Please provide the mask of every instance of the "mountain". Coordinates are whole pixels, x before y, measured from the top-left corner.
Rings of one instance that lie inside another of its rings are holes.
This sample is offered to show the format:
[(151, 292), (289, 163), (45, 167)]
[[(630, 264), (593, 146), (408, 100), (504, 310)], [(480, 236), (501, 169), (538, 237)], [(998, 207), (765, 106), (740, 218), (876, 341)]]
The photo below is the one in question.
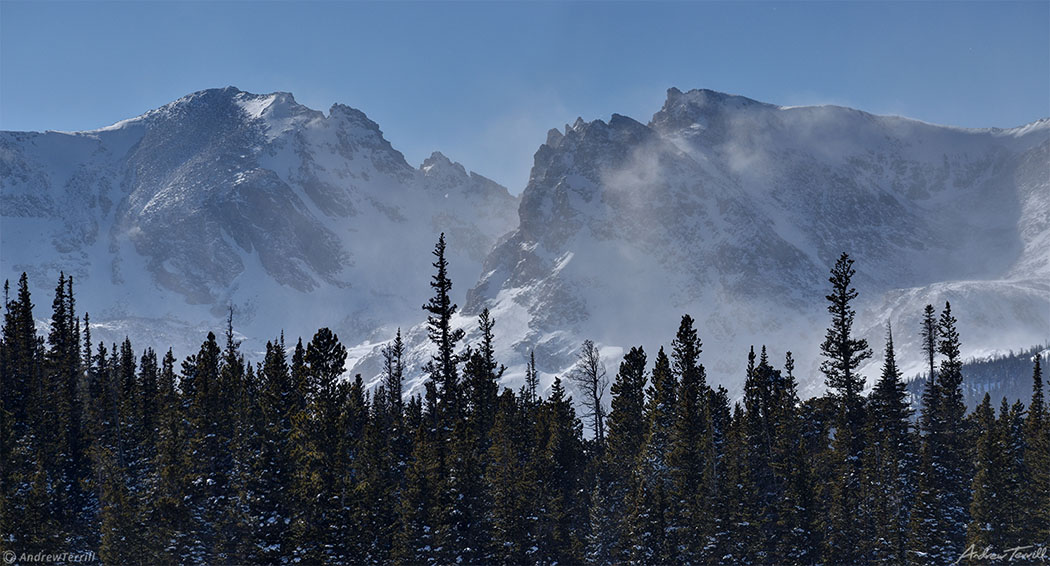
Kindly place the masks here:
[(2, 207), (2, 270), (7, 278), (26, 270), (36, 289), (51, 289), (61, 270), (73, 275), (80, 307), (90, 309), (97, 339), (118, 340), (130, 334), (139, 346), (175, 344), (180, 354), (192, 353), (208, 329), (222, 328), (228, 308), (233, 307), (235, 326), (254, 349), (283, 328), (291, 336), (309, 337), (318, 326), (331, 326), (348, 345), (389, 337), (395, 326), (418, 323), (419, 306), (428, 291), (429, 252), (441, 231), (448, 235), (453, 277), (461, 281), (474, 279), (497, 238), (515, 227), (517, 199), (504, 188), (436, 152), (416, 169), (385, 139), (377, 124), (360, 111), (337, 103), (326, 114), (297, 104), (290, 93), (255, 95), (230, 87), (196, 92), (136, 118), (88, 132), (0, 132), (0, 203)]
[[(320, 326), (331, 326), (351, 349), (352, 370), (372, 379), (379, 374), (379, 349), (400, 325), (409, 345), (410, 390), (418, 391), (429, 350), (420, 306), (430, 296), (431, 250), (439, 232), (446, 232), (454, 299), (462, 308), (454, 323), (476, 339), (475, 317), (486, 307), (493, 311), (498, 358), (508, 366), (506, 385), (519, 385), (525, 359), (533, 349), (545, 384), (568, 370), (583, 339), (596, 341), (611, 372), (628, 347), (642, 344), (651, 355), (670, 342), (683, 312), (696, 318), (710, 381), (740, 391), (749, 346), (767, 344), (776, 363), (791, 349), (804, 394), (822, 392), (818, 348), (828, 322), (824, 298), (829, 268), (844, 250), (856, 259), (857, 329), (879, 354), (887, 323), (892, 323), (900, 363), (908, 375), (922, 371), (916, 330), (924, 304), (952, 301), (966, 357), (1018, 350), (1050, 339), (1050, 119), (1011, 129), (961, 129), (832, 106), (783, 107), (707, 90), (671, 90), (647, 124), (619, 114), (551, 131), (536, 153), (529, 182), (520, 197), (438, 153), (413, 168), (363, 112), (338, 104), (325, 113), (303, 107), (289, 93), (250, 94), (231, 87), (197, 92), (135, 118), (89, 132), (0, 132), (0, 267), (9, 279), (27, 270), (36, 291), (49, 291), (61, 269), (74, 276), (80, 308), (91, 310), (95, 338), (109, 341), (131, 336), (138, 347), (175, 345), (180, 356), (194, 351), (207, 330), (222, 329), (228, 308), (251, 353), (283, 328), (289, 337), (308, 337)], [(877, 355), (863, 371), (872, 383), (882, 359)]]
[[(1030, 406), (1033, 393), (1033, 379), (1034, 360), (1037, 355), (1041, 358), (1041, 366), (1045, 368), (1050, 361), (1050, 350), (1044, 345), (1017, 352), (1011, 351), (983, 358), (969, 360), (964, 364), (962, 369), (965, 380), (962, 386), (963, 401), (969, 409), (974, 409), (981, 403), (986, 392), (996, 406), (1005, 396), (1011, 404), (1018, 401)], [(925, 374), (914, 377), (907, 381), (907, 389), (915, 415), (919, 416), (922, 406), (922, 396), (927, 382)]]
[[(897, 335), (898, 359), (909, 372), (919, 371), (918, 320), (924, 304), (952, 301), (967, 356), (1045, 343), (1050, 331), (1050, 119), (1011, 129), (960, 129), (832, 106), (783, 107), (707, 90), (672, 90), (647, 125), (620, 114), (551, 131), (539, 150), (519, 208), (519, 225), (486, 257), (481, 278), (469, 292), (458, 325), (474, 333), (473, 318), (485, 307), (494, 312), (500, 358), (511, 366), (509, 384), (516, 384), (530, 349), (547, 381), (570, 368), (582, 340), (591, 339), (601, 346), (610, 370), (627, 347), (642, 344), (652, 357), (660, 345), (669, 346), (682, 313), (696, 318), (710, 380), (740, 391), (749, 346), (769, 344), (771, 359), (780, 362), (786, 350), (794, 351), (803, 391), (811, 395), (824, 390), (817, 352), (829, 319), (825, 312), (828, 271), (843, 250), (856, 259), (857, 329), (880, 353), (888, 321)], [(415, 364), (426, 358), (425, 335), (419, 327), (410, 333)], [(877, 355), (864, 371), (873, 383), (881, 359)], [(374, 353), (358, 365), (368, 374), (376, 369)]]

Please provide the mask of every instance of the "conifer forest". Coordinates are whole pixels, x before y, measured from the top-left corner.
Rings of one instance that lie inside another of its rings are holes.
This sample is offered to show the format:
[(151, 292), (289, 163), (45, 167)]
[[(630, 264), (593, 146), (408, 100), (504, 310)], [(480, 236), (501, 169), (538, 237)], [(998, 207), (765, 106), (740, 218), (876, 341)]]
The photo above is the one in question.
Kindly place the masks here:
[[(763, 345), (739, 355), (748, 362), (742, 399), (732, 399), (725, 388), (708, 380), (703, 363), (703, 329), (684, 314), (673, 342), (653, 353), (634, 346), (606, 376), (594, 343), (584, 342), (576, 368), (541, 392), (534, 361), (520, 390), (499, 389), (503, 370), (493, 344), (499, 323), (486, 311), (480, 314), (481, 339), (471, 344), (449, 322), (454, 313), (443, 236), (434, 249), (432, 296), (424, 306), (435, 354), (423, 370), (428, 376), (424, 395), (403, 396), (405, 346), (399, 333), (385, 349), (382, 385), (367, 389), (361, 377), (345, 379), (347, 349), (327, 327), (303, 338), (285, 337), (278, 327), (261, 360), (248, 359), (235, 338), (232, 313), (224, 335), (207, 334), (197, 352), (179, 361), (171, 351), (137, 350), (130, 337), (119, 344), (93, 343), (89, 315), (77, 311), (73, 278), (58, 277), (45, 336), (39, 335), (35, 317), (45, 318), (25, 274), (5, 289), (0, 372), (0, 545), (7, 563), (29, 563), (37, 553), (90, 552), (103, 564), (389, 564), (416, 565), (953, 564), (1050, 561), (1050, 427), (1039, 356), (1030, 365), (1031, 397), (1020, 401), (985, 397), (973, 412), (963, 403), (961, 341), (951, 304), (926, 306), (921, 333), (928, 373), (918, 413), (913, 414), (888, 327), (884, 344), (872, 345), (854, 335), (853, 259), (843, 253), (829, 275), (826, 304), (828, 327), (820, 349), (827, 394), (800, 400), (792, 356), (770, 360)], [(874, 357), (883, 360), (879, 376), (863, 376), (858, 369)]]

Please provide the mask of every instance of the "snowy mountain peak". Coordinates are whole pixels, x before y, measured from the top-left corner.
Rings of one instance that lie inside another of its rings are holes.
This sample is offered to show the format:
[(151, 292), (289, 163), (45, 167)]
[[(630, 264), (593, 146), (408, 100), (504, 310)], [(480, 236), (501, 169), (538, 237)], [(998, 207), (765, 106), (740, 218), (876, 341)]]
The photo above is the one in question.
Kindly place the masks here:
[(501, 186), (436, 153), (429, 161), (430, 173), (412, 168), (362, 111), (338, 103), (327, 114), (299, 104), (289, 92), (255, 94), (227, 87), (194, 92), (142, 115), (96, 131), (70, 134), (0, 132), (0, 202), (3, 215), (0, 262), (8, 278), (27, 270), (34, 285), (49, 285), (61, 271), (76, 276), (83, 304), (89, 305), (95, 322), (120, 332), (143, 325), (161, 348), (173, 343), (183, 355), (200, 339), (198, 328), (218, 328), (229, 305), (235, 308), (238, 328), (257, 345), (281, 329), (308, 337), (319, 325), (333, 327), (348, 344), (386, 334), (383, 325), (413, 325), (428, 289), (426, 277), (417, 273), (430, 265), (429, 252), (441, 231), (449, 235), (451, 272), (463, 293), (480, 272), (480, 263), (498, 238), (516, 226), (517, 199)]
[(347, 124), (366, 130), (372, 131), (382, 136), (382, 133), (378, 124), (370, 119), (364, 112), (344, 104), (336, 103), (331, 106), (329, 113), (329, 119), (338, 120)]
[[(817, 348), (824, 323), (822, 305), (828, 268), (844, 250), (857, 260), (858, 326), (873, 345), (880, 343), (887, 319), (903, 334), (913, 334), (924, 304), (952, 302), (973, 351), (1017, 347), (1045, 340), (1050, 330), (1050, 291), (1045, 274), (1050, 223), (1046, 221), (1050, 135), (1036, 123), (1009, 137), (992, 130), (963, 130), (832, 106), (787, 108), (713, 91), (669, 89), (667, 100), (648, 126), (618, 115), (550, 132), (538, 152), (519, 210), (520, 224), (485, 261), (484, 276), (470, 293), (465, 314), (490, 308), (497, 318), (527, 321), (508, 341), (509, 363), (535, 349), (540, 370), (552, 376), (568, 369), (583, 338), (613, 350), (642, 343), (649, 352), (669, 343), (678, 316), (693, 314), (704, 340), (709, 377), (734, 389), (740, 384), (748, 346), (769, 343), (773, 359), (792, 349), (808, 393), (820, 391)], [(901, 340), (898, 363), (907, 364), (919, 359), (913, 335)]]
[(423, 162), (420, 168), (424, 175), (434, 177), (451, 174), (461, 176), (466, 176), (467, 172), (464, 166), (458, 162), (454, 162), (440, 152), (435, 151)]
[(711, 121), (718, 120), (728, 115), (738, 115), (742, 112), (761, 109), (774, 110), (777, 106), (756, 101), (746, 97), (705, 89), (695, 89), (683, 92), (673, 87), (667, 90), (667, 98), (662, 108), (651, 118), (650, 125), (661, 132), (689, 129), (706, 129)]

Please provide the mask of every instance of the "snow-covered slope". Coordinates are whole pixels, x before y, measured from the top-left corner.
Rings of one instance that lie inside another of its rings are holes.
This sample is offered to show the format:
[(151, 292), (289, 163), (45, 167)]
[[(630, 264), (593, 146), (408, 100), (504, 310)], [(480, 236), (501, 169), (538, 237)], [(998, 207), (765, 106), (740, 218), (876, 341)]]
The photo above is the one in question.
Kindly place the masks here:
[(454, 275), (460, 281), (477, 279), (482, 260), (499, 237), (515, 227), (517, 199), (504, 188), (437, 153), (415, 170), (384, 137), (378, 126), (358, 110), (337, 104), (326, 114), (298, 105), (289, 93), (256, 95), (229, 88), (200, 91), (141, 116), (92, 132), (0, 133), (0, 203), (2, 207), (2, 269), (5, 279), (27, 270), (36, 290), (51, 289), (61, 269), (74, 276), (80, 306), (91, 309), (97, 337), (116, 340), (130, 334), (138, 345), (174, 343), (183, 355), (200, 343), (204, 330), (219, 328), (228, 306), (234, 306), (236, 326), (255, 346), (284, 328), (289, 335), (307, 338), (318, 326), (331, 326), (350, 344), (387, 337), (395, 326), (417, 323), (421, 297), (426, 297), (430, 252), (439, 232), (447, 231)]
[[(710, 379), (736, 390), (742, 384), (749, 345), (769, 344), (774, 361), (792, 350), (805, 393), (822, 392), (817, 353), (827, 322), (824, 299), (829, 268), (844, 250), (857, 260), (858, 326), (880, 353), (887, 320), (896, 328), (899, 355), (907, 362), (919, 361), (913, 334), (924, 304), (950, 300), (959, 322), (966, 356), (1045, 342), (1050, 335), (1050, 120), (1010, 130), (951, 128), (831, 106), (783, 108), (709, 90), (670, 90), (665, 104), (647, 125), (615, 113), (609, 121), (579, 121), (561, 131), (552, 129), (539, 151), (519, 209), (520, 226), (486, 258), (482, 278), (471, 290), (459, 324), (470, 331), (473, 317), (487, 306), (494, 311), (502, 361), (512, 365), (509, 382), (513, 384), (530, 349), (548, 379), (570, 367), (579, 344), (589, 338), (603, 346), (612, 370), (622, 349), (641, 343), (651, 354), (670, 341), (683, 312), (697, 319)], [(414, 361), (425, 359), (424, 334), (416, 328)], [(873, 381), (879, 356), (865, 371)], [(366, 356), (360, 367), (370, 371), (376, 366)]]
[[(337, 104), (326, 114), (301, 106), (287, 93), (255, 95), (228, 88), (198, 92), (139, 117), (91, 132), (0, 133), (0, 267), (7, 279), (27, 270), (37, 292), (51, 289), (60, 269), (75, 276), (80, 308), (90, 308), (97, 337), (108, 340), (131, 336), (139, 346), (172, 344), (186, 354), (235, 307), (235, 324), (253, 349), (282, 328), (293, 338), (330, 325), (351, 348), (355, 369), (370, 379), (378, 373), (378, 348), (402, 325), (410, 345), (410, 386), (419, 387), (427, 349), (420, 305), (430, 296), (431, 250), (439, 232), (446, 232), (455, 299), (463, 308), (455, 323), (473, 335), (475, 317), (487, 306), (495, 314), (498, 357), (509, 366), (507, 385), (516, 386), (532, 349), (546, 383), (569, 368), (583, 339), (597, 341), (612, 371), (624, 349), (641, 343), (651, 353), (669, 343), (683, 312), (697, 319), (710, 380), (738, 390), (749, 345), (769, 344), (774, 361), (792, 349), (805, 394), (822, 391), (817, 352), (827, 321), (824, 302), (828, 269), (843, 250), (857, 259), (858, 328), (880, 352), (885, 322), (892, 322), (905, 371), (919, 371), (916, 331), (923, 305), (951, 300), (961, 328), (965, 356), (984, 355), (1050, 341), (1050, 120), (1011, 129), (968, 130), (834, 107), (781, 107), (707, 90), (669, 91), (666, 102), (647, 124), (620, 115), (552, 130), (536, 153), (531, 178), (520, 199), (437, 152), (414, 169), (362, 112)], [(875, 378), (878, 356), (864, 372)]]

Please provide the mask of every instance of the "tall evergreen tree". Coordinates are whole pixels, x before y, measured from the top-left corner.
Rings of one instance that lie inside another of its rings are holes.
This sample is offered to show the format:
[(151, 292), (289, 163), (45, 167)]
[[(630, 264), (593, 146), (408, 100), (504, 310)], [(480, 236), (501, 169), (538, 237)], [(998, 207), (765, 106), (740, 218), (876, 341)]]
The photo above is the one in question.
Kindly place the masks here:
[(4, 518), (0, 521), (5, 527), (4, 546), (32, 553), (44, 550), (62, 539), (57, 511), (53, 506), (57, 503), (56, 486), (60, 486), (57, 464), (58, 455), (55, 444), (56, 431), (50, 418), (52, 391), (48, 390), (45, 374), (45, 353), (42, 340), (36, 335), (33, 308), (27, 277), (24, 272), (19, 280), (16, 300), (7, 302), (3, 338), (5, 348), (4, 407), (9, 416), (8, 445), (2, 473), (4, 484)]
[(383, 387), (388, 397), (387, 404), (391, 413), (399, 413), (403, 412), (402, 385), (405, 370), (404, 359), (405, 348), (400, 328), (398, 328), (394, 341), (389, 345), (383, 348), (382, 352), (384, 360), (384, 373), (385, 377)]
[(216, 530), (223, 519), (224, 505), (230, 495), (229, 479), (232, 469), (230, 459), (230, 439), (226, 434), (227, 429), (228, 407), (220, 379), (221, 350), (213, 333), (209, 332), (198, 353), (183, 364), (182, 383), (193, 397), (188, 398), (185, 417), (189, 423), (188, 450), (194, 456), (188, 459), (187, 498), (193, 534), (189, 553), (192, 560), (210, 562), (218, 559), (215, 554), (221, 547)]
[(776, 503), (775, 520), (769, 554), (779, 562), (797, 564), (812, 564), (819, 560), (820, 550), (816, 533), (816, 522), (812, 470), (806, 455), (806, 445), (803, 433), (792, 354), (787, 351), (785, 362), (785, 375), (774, 374), (772, 411), (773, 428), (772, 463)]
[(399, 519), (400, 527), (395, 537), (393, 551), (396, 562), (403, 565), (432, 564), (438, 561), (438, 529), (440, 514), (439, 493), (443, 479), (444, 461), (438, 445), (439, 412), (437, 387), (433, 381), (427, 381), (426, 386), (426, 397), (415, 433), (411, 458), (406, 472), (404, 489), (399, 506)]
[(961, 551), (965, 538), (965, 528), (969, 521), (967, 512), (970, 502), (970, 480), (972, 472), (967, 456), (970, 443), (964, 425), (966, 408), (962, 393), (962, 364), (959, 335), (956, 329), (956, 319), (951, 313), (951, 305), (946, 302), (938, 323), (940, 340), (939, 352), (945, 358), (941, 363), (938, 377), (941, 389), (940, 407), (943, 441), (940, 452), (940, 463), (944, 471), (943, 483), (945, 496), (944, 519), (948, 534), (945, 540), (950, 544), (948, 557)]
[(174, 366), (176, 361), (170, 348), (162, 360), (158, 381), (156, 411), (157, 435), (154, 468), (155, 477), (149, 493), (151, 505), (145, 521), (152, 526), (151, 543), (155, 549), (150, 558), (158, 564), (172, 565), (178, 564), (179, 557), (188, 557), (191, 533), (190, 511), (186, 504), (185, 497), (189, 489), (188, 476), (185, 472), (188, 465), (188, 429), (182, 397), (178, 390)]
[(347, 463), (345, 457), (348, 439), (344, 430), (345, 409), (350, 389), (339, 379), (345, 368), (347, 352), (334, 333), (327, 327), (318, 330), (306, 347), (304, 359), (307, 397), (305, 410), (295, 416), (292, 425), (292, 450), (295, 463), (293, 494), (299, 506), (292, 527), (296, 543), (296, 557), (305, 562), (319, 562), (340, 560), (345, 551), (343, 540), (339, 539), (337, 529), (343, 509), (342, 500)]
[(1034, 358), (1032, 396), (1024, 428), (1024, 470), (1025, 478), (1021, 506), (1025, 513), (1024, 522), (1025, 527), (1020, 535), (1023, 540), (1050, 541), (1050, 429), (1044, 397), (1041, 361), (1041, 355), (1037, 354)]
[(535, 542), (538, 547), (534, 561), (547, 564), (576, 564), (582, 562), (587, 531), (586, 500), (582, 491), (584, 471), (582, 425), (574, 411), (571, 397), (567, 396), (560, 379), (556, 378), (552, 385), (550, 397), (543, 403), (536, 424), (535, 454), (532, 463), (537, 484), (536, 496), (539, 500), (539, 511)]
[(955, 326), (956, 320), (951, 314), (950, 304), (946, 304), (938, 322), (938, 353), (943, 356), (937, 377), (928, 384), (934, 393), (930, 395), (930, 403), (924, 406), (921, 420), (925, 433), (919, 472), (918, 491), (910, 523), (909, 552), (923, 562), (934, 563), (954, 560), (962, 553), (969, 517), (971, 472), (968, 460), (968, 444), (964, 421), (965, 409), (961, 388), (962, 380), (959, 336)]
[(448, 458), (448, 473), (444, 488), (446, 504), (442, 519), (442, 547), (448, 550), (447, 559), (459, 563), (483, 563), (490, 560), (493, 550), (490, 546), (491, 532), (490, 510), (491, 502), (485, 481), (487, 457), (491, 442), (490, 433), (496, 419), (497, 383), (505, 370), (494, 359), (494, 321), (486, 308), (478, 319), (481, 341), (476, 348), (468, 348), (465, 354), (464, 382), (465, 418), (456, 422), (454, 426), (451, 451)]
[(492, 561), (499, 564), (516, 565), (532, 564), (538, 548), (533, 544), (538, 527), (534, 496), (536, 487), (535, 469), (528, 465), (529, 457), (530, 414), (526, 400), (519, 401), (510, 390), (505, 389), (499, 399), (499, 407), (492, 433), (492, 444), (489, 450), (486, 480), (492, 500), (492, 534), (493, 548)]
[(915, 493), (913, 463), (918, 455), (910, 429), (911, 411), (905, 386), (896, 362), (891, 328), (887, 325), (885, 352), (882, 373), (870, 396), (866, 436), (868, 443), (863, 459), (863, 473), (865, 492), (863, 506), (867, 511), (869, 540), (873, 541), (867, 551), (867, 558), (877, 562), (899, 563), (906, 561), (906, 542), (911, 503)]
[(671, 528), (680, 545), (680, 560), (692, 562), (699, 560), (704, 544), (700, 526), (704, 512), (704, 503), (702, 490), (705, 458), (704, 449), (704, 440), (706, 436), (708, 394), (704, 367), (699, 361), (702, 346), (691, 316), (684, 314), (672, 346), (672, 370), (678, 384), (675, 407), (674, 421), (668, 457), (668, 462), (672, 470), (673, 484), (670, 496), (672, 519)]
[(625, 562), (629, 557), (625, 543), (629, 526), (625, 519), (628, 515), (628, 498), (631, 484), (630, 480), (635, 472), (635, 465), (644, 443), (647, 429), (644, 417), (646, 373), (646, 357), (643, 347), (634, 347), (624, 356), (611, 388), (612, 395), (611, 410), (608, 420), (608, 442), (597, 472), (595, 494), (591, 515), (591, 538), (588, 543), (588, 562), (595, 564), (616, 564)]
[(928, 362), (928, 370), (927, 380), (934, 381), (935, 374), (935, 359), (939, 337), (936, 312), (932, 304), (927, 304), (924, 309), (921, 329), (922, 347)]
[(438, 386), (439, 401), (445, 434), (450, 433), (452, 425), (460, 415), (460, 400), (458, 367), (459, 359), (455, 352), (457, 343), (464, 337), (463, 329), (452, 329), (451, 319), (459, 307), (451, 301), (452, 282), (448, 275), (448, 263), (445, 257), (445, 238), (442, 232), (432, 254), (436, 257), (433, 266), (436, 270), (430, 283), (435, 295), (422, 307), (427, 313), (428, 337), (438, 350), (424, 369)]
[[(1004, 471), (1005, 487), (1002, 498), (1005, 503), (1006, 528), (1005, 533), (1005, 544), (1007, 549), (1031, 544), (1032, 540), (1031, 535), (1030, 510), (1025, 507), (1027, 483), (1027, 475), (1024, 457), (1025, 453), (1025, 405), (1018, 399), (1010, 406), (1004, 397), (1001, 407), (999, 423), (1004, 461)], [(972, 469), (974, 477), (977, 472)]]
[(860, 497), (861, 457), (864, 449), (863, 428), (864, 417), (863, 413), (864, 405), (861, 395), (864, 385), (864, 378), (856, 372), (860, 364), (871, 357), (872, 353), (866, 341), (851, 335), (855, 312), (850, 303), (859, 295), (851, 283), (855, 272), (852, 259), (844, 252), (832, 268), (829, 280), (833, 288), (826, 298), (832, 319), (820, 352), (825, 358), (820, 370), (825, 374), (827, 386), (833, 391), (839, 407), (832, 457), (837, 470), (832, 480), (825, 559), (833, 563), (858, 563), (861, 559), (856, 542), (862, 538), (862, 524), (857, 515), (857, 503)]
[(523, 401), (530, 405), (535, 405), (538, 401), (538, 396), (539, 376), (536, 367), (534, 351), (530, 351), (530, 356), (526, 366), (525, 383), (523, 387), (522, 394)]
[(1000, 552), (1006, 548), (1004, 544), (1007, 532), (1005, 509), (1005, 501), (1000, 499), (1005, 493), (1005, 456), (1003, 452), (1004, 444), (1002, 436), (1003, 428), (996, 421), (989, 394), (986, 393), (982, 402), (976, 409), (977, 422), (980, 432), (977, 449), (976, 473), (973, 479), (973, 499), (970, 509), (972, 519), (968, 528), (968, 543), (979, 552), (984, 549)]
[(645, 415), (648, 430), (633, 481), (629, 512), (628, 535), (631, 561), (653, 564), (672, 564), (677, 562), (677, 543), (668, 529), (670, 522), (670, 499), (673, 492), (671, 472), (667, 460), (672, 438), (674, 422), (674, 411), (677, 395), (677, 382), (671, 368), (669, 360), (661, 347), (658, 353), (651, 376), (651, 384), (647, 391)]

